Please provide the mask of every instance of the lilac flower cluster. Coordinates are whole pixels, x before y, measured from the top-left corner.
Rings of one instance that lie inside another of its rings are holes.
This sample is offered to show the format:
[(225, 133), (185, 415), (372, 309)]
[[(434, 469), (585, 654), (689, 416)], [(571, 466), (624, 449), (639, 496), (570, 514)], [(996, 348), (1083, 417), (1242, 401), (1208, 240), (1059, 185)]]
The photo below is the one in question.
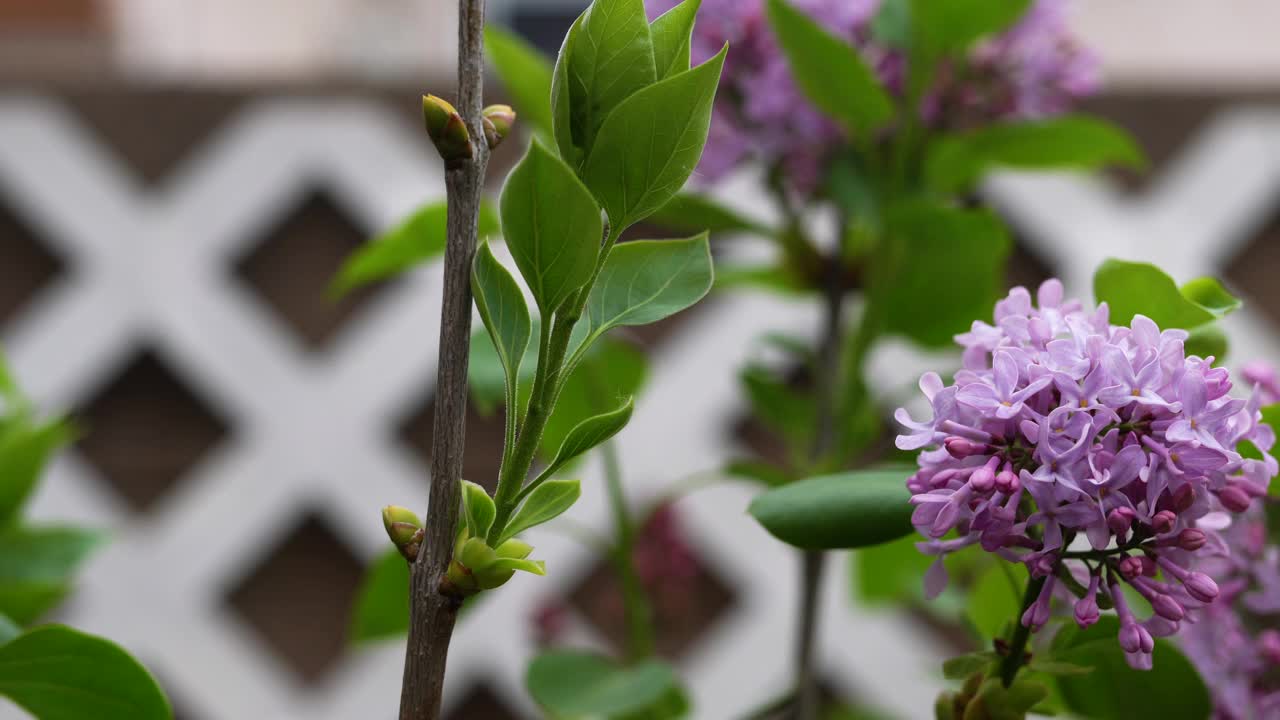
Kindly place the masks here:
[[(751, 159), (777, 168), (789, 189), (809, 196), (821, 183), (826, 163), (846, 141), (842, 130), (808, 102), (792, 77), (766, 20), (763, 0), (704, 0), (692, 40), (693, 61), (700, 62), (716, 54), (727, 41), (730, 45), (708, 139), (699, 169), (702, 179), (713, 180)], [(1098, 85), (1098, 66), (1092, 55), (1081, 50), (1069, 36), (1065, 14), (1067, 0), (1038, 0), (1024, 18), (1011, 30), (976, 47), (964, 67), (943, 67), (923, 106), (924, 120), (939, 128), (1017, 117), (1041, 117), (1063, 112), (1078, 98), (1092, 93)], [(796, 5), (837, 35), (854, 43), (891, 92), (901, 91), (907, 62), (902, 52), (876, 40), (870, 27), (884, 0), (792, 0)], [(675, 6), (679, 0), (646, 0), (651, 18)]]
[[(1190, 613), (1211, 604), (1221, 591), (1216, 583), (1192, 564), (1199, 555), (1226, 549), (1218, 531), (1230, 525), (1231, 513), (1244, 512), (1276, 473), (1278, 464), (1268, 453), (1276, 437), (1260, 419), (1258, 394), (1248, 401), (1230, 397), (1231, 378), (1210, 359), (1184, 355), (1184, 330), (1160, 330), (1150, 318), (1135, 315), (1129, 327), (1111, 325), (1106, 303), (1093, 310), (1074, 300), (1064, 300), (1061, 282), (1049, 280), (1039, 288), (1035, 304), (1027, 290), (1017, 287), (995, 307), (995, 325), (979, 322), (957, 339), (964, 348), (964, 367), (948, 387), (935, 372), (924, 375), (919, 384), (932, 405), (933, 419), (920, 423), (900, 409), (895, 417), (908, 431), (896, 439), (899, 449), (920, 450), (919, 470), (909, 478), (916, 528), (929, 539), (919, 547), (940, 558), (926, 578), (928, 591), (938, 593), (946, 580), (941, 556), (974, 543), (1011, 561), (1025, 563), (1034, 577), (1045, 579), (1041, 594), (1020, 619), (1034, 630), (1046, 623), (1054, 594), (1069, 600), (1081, 627), (1097, 622), (1101, 606), (1113, 605), (1120, 619), (1119, 640), (1132, 667), (1150, 668), (1153, 637), (1173, 635)], [(1142, 621), (1134, 614), (1122, 583), (1150, 602), (1155, 614)], [(1245, 439), (1262, 451), (1263, 459), (1244, 459), (1236, 448)]]

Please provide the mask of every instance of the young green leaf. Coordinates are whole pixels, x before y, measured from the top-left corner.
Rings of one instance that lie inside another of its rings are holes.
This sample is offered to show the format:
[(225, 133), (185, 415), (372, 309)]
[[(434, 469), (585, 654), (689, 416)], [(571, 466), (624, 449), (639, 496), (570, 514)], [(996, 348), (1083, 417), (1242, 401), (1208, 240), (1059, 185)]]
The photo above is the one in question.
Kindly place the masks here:
[(944, 677), (953, 680), (964, 680), (974, 673), (982, 670), (995, 663), (998, 657), (994, 651), (980, 651), (954, 657), (944, 661), (942, 668)]
[(580, 495), (580, 484), (578, 480), (547, 480), (532, 490), (523, 504), (511, 519), (498, 542), (499, 545), (527, 529), (550, 521), (570, 508)]
[(647, 372), (646, 356), (632, 344), (623, 340), (607, 336), (581, 355), (581, 359), (572, 369), (559, 394), (554, 408), (544, 430), (540, 445), (540, 455), (549, 462), (555, 457), (571, 432), (586, 420), (609, 410), (625, 398), (636, 395), (643, 385)]
[(986, 210), (966, 210), (915, 200), (887, 210), (885, 221), (888, 234), (897, 241), (886, 245), (884, 258), (870, 281), (875, 305), (883, 313), (886, 332), (900, 334), (926, 346), (938, 347), (952, 345), (954, 333), (966, 331), (975, 318), (987, 317), (1003, 286), (1005, 261), (1012, 244), (1004, 225), (996, 216)]
[(527, 669), (526, 684), (534, 700), (554, 718), (596, 718), (610, 720), (633, 718), (681, 717), (680, 715), (652, 714), (658, 706), (666, 707), (673, 693), (682, 694), (676, 675), (670, 667), (657, 660), (646, 660), (629, 667), (619, 666), (608, 658), (589, 652), (569, 650), (554, 650), (536, 657)]
[(408, 563), (396, 548), (391, 548), (375, 559), (365, 574), (357, 594), (349, 632), (350, 640), (359, 643), (377, 641), (401, 636), (408, 632), (409, 624), (409, 588), (410, 576)]
[(774, 235), (776, 231), (766, 225), (749, 218), (703, 194), (687, 192), (680, 192), (647, 218), (648, 222), (674, 231), (695, 233), (705, 231), (713, 235), (724, 233), (740, 233), (767, 236)]
[(650, 26), (657, 78), (659, 80), (690, 69), (690, 55), (691, 35), (701, 0), (685, 0), (653, 21)]
[(1229, 347), (1229, 341), (1225, 332), (1215, 323), (1201, 326), (1190, 330), (1187, 338), (1184, 343), (1185, 354), (1189, 356), (1194, 355), (1203, 358), (1214, 357), (1217, 364), (1226, 358)]
[[(399, 224), (354, 251), (345, 261), (329, 287), (329, 296), (337, 299), (358, 288), (394, 277), (416, 266), (442, 256), (445, 249), (447, 237), (447, 212), (445, 203), (441, 201), (424, 205)], [(500, 231), (498, 217), (491, 203), (485, 202), (480, 205), (479, 232), (481, 237), (497, 235)]]
[(493, 499), (484, 488), (477, 484), (463, 479), (461, 493), (465, 516), (470, 533), (473, 538), (483, 538), (488, 532), (496, 516), (496, 506)]
[(591, 291), (582, 320), (586, 330), (585, 338), (579, 348), (586, 348), (607, 331), (618, 326), (645, 325), (665, 318), (691, 306), (707, 294), (711, 287), (714, 273), (706, 232), (686, 240), (634, 241), (619, 245), (611, 251)]
[[(1127, 720), (1133, 718), (1209, 718), (1212, 708), (1209, 691), (1198, 672), (1176, 646), (1164, 639), (1156, 639), (1152, 669), (1147, 671), (1135, 670), (1129, 667), (1116, 640), (1119, 624), (1113, 616), (1104, 616), (1099, 622), (1085, 630), (1074, 630), (1055, 639), (1051, 657), (1054, 661), (1095, 668), (1089, 675), (1057, 677), (1056, 681), (1066, 706), (1074, 715), (1102, 720)], [(1131, 692), (1134, 687), (1144, 688), (1142, 693)]]
[(767, 491), (754, 499), (748, 511), (773, 535), (784, 542), (805, 549), (847, 549), (871, 546), (897, 539), (912, 532), (910, 494), (905, 485), (906, 475), (900, 471), (864, 470), (814, 477)]
[(485, 27), (485, 51), (514, 106), (519, 118), (548, 140), (554, 137), (551, 106), (550, 102), (553, 68), (552, 62), (537, 49), (515, 34), (493, 25)]
[(1009, 28), (1025, 14), (1032, 0), (911, 0), (909, 13), (912, 32), (912, 61), (932, 63), (944, 55), (963, 53), (977, 40), (1000, 33)]
[(633, 398), (628, 397), (622, 406), (613, 411), (586, 419), (571, 430), (560, 447), (554, 459), (540, 475), (548, 478), (570, 461), (609, 439), (623, 428), (630, 419), (633, 409)]
[[(1109, 305), (1111, 323), (1127, 326), (1135, 315), (1142, 314), (1153, 320), (1162, 330), (1176, 328), (1191, 330), (1214, 320), (1215, 313), (1186, 296), (1169, 276), (1152, 264), (1108, 259), (1099, 267), (1094, 276), (1094, 290), (1096, 299)], [(1202, 281), (1192, 281), (1193, 292), (1203, 293)]]
[(965, 609), (971, 623), (984, 639), (1003, 637), (1007, 625), (1018, 620), (1021, 614), (1022, 595), (1028, 576), (1024, 565), (1005, 563), (998, 559), (978, 576), (970, 589)]
[(71, 588), (74, 572), (104, 538), (100, 533), (81, 529), (56, 527), (32, 528), (12, 527), (0, 533), (0, 611), (23, 626), (35, 621), (59, 602)]
[(614, 109), (643, 88), (650, 86), (657, 78), (650, 30), (642, 0), (595, 0), (571, 27), (556, 63), (552, 94), (553, 114), (556, 124), (555, 133), (562, 157), (570, 160), (590, 154), (603, 124)]
[(602, 223), (599, 208), (583, 184), (564, 163), (535, 140), (524, 158), (511, 172), (502, 191), (500, 202), (503, 227), (508, 246), (544, 317), (548, 316), (589, 280), (595, 268), (601, 245)]
[(14, 621), (6, 615), (0, 613), (0, 645), (7, 643), (18, 636), (23, 632), (22, 628)]
[(785, 437), (793, 448), (808, 444), (813, 436), (814, 422), (816, 411), (813, 398), (790, 387), (776, 377), (774, 372), (756, 365), (747, 365), (738, 376), (750, 404), (754, 417), (769, 428)]
[(97, 720), (170, 720), (172, 711), (163, 693), (149, 672), (120, 647), (106, 640), (59, 625), (48, 625), (31, 630), (0, 647), (0, 694), (5, 696), (40, 720), (75, 720), (86, 718)]
[(1242, 301), (1230, 293), (1215, 277), (1200, 277), (1192, 280), (1184, 284), (1180, 289), (1181, 294), (1189, 300), (1219, 318), (1237, 310), (1242, 306)]
[(935, 559), (920, 552), (916, 545), (920, 538), (909, 535), (898, 540), (858, 550), (850, 554), (853, 565), (851, 576), (853, 596), (863, 605), (885, 605), (923, 600), (924, 585), (923, 578)]
[(1144, 165), (1143, 154), (1134, 141), (1123, 129), (1100, 119), (1081, 115), (1070, 115), (1048, 119), (992, 124), (960, 134), (941, 137), (928, 148), (925, 160), (925, 183), (941, 194), (955, 194), (970, 190), (991, 170), (1003, 168), (1023, 170), (1092, 170), (1108, 166), (1138, 169)]
[(700, 159), (709, 128), (712, 107), (727, 47), (713, 58), (698, 66), (660, 81), (635, 93), (619, 104), (605, 120), (583, 166), (583, 179), (604, 208), (615, 232), (619, 232), (664, 206), (684, 185)]
[(4, 401), (10, 412), (27, 404), (26, 399), (21, 392), (6, 361), (2, 348), (0, 348), (0, 401)]
[(858, 135), (866, 135), (886, 125), (893, 118), (893, 104), (888, 94), (854, 47), (829, 31), (785, 0), (768, 0), (767, 9), (770, 25), (788, 61), (794, 78), (809, 100), (826, 113)]
[(0, 527), (12, 524), (17, 518), (20, 510), (36, 485), (47, 462), (56, 451), (71, 441), (73, 434), (68, 422), (57, 418), (44, 424), (34, 424), (24, 412), (14, 416), (0, 428)]
[(494, 256), (488, 244), (484, 242), (477, 251), (473, 265), (472, 282), (475, 301), (483, 322), (488, 331), (504, 371), (506, 405), (513, 407), (518, 391), (521, 365), (528, 346), (531, 333), (531, 321), (525, 300), (518, 284), (508, 271)]

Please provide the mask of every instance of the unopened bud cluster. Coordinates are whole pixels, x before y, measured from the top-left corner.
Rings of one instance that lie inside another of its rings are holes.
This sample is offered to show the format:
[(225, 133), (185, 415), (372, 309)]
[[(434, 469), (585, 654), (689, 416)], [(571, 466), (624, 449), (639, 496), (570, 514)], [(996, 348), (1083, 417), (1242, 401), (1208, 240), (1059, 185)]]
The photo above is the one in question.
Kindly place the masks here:
[[(447, 168), (457, 168), (473, 158), (475, 151), (471, 136), (464, 120), (454, 106), (447, 101), (434, 95), (425, 95), (422, 99), (425, 125), (428, 135), (444, 160)], [(514, 123), (516, 115), (512, 108), (506, 105), (491, 105), (483, 109), (481, 119), (487, 146), (495, 149), (509, 133)]]
[[(1054, 596), (1068, 600), (1081, 627), (1098, 621), (1100, 596), (1120, 617), (1119, 641), (1132, 667), (1150, 668), (1155, 637), (1173, 635), (1191, 614), (1213, 602), (1220, 592), (1214, 580), (1194, 567), (1197, 554), (1226, 548), (1218, 533), (1265, 491), (1278, 466), (1269, 453), (1276, 437), (1260, 419), (1258, 394), (1248, 401), (1230, 397), (1231, 382), (1226, 369), (1213, 366), (1212, 359), (1184, 355), (1185, 331), (1160, 329), (1148, 318), (1137, 314), (1129, 327), (1111, 325), (1107, 305), (1088, 310), (1080, 301), (1064, 301), (1061, 284), (1053, 279), (1040, 286), (1035, 306), (1028, 291), (1018, 287), (996, 305), (994, 326), (979, 321), (957, 339), (964, 348), (964, 367), (948, 387), (932, 372), (919, 382), (933, 409), (933, 419), (920, 423), (900, 409), (895, 417), (908, 431), (897, 439), (898, 448), (920, 451), (918, 471), (909, 478), (916, 528), (928, 539), (920, 549), (940, 558), (926, 578), (928, 592), (938, 593), (947, 580), (941, 557), (974, 543), (1010, 561), (1024, 563), (1033, 576), (1046, 578), (1040, 597), (1027, 608), (1020, 622), (1036, 630), (1047, 622)], [(1121, 589), (1126, 584), (1152, 605), (1152, 617), (1138, 619)], [(1261, 452), (1262, 459), (1243, 458), (1236, 446), (1247, 440)]]

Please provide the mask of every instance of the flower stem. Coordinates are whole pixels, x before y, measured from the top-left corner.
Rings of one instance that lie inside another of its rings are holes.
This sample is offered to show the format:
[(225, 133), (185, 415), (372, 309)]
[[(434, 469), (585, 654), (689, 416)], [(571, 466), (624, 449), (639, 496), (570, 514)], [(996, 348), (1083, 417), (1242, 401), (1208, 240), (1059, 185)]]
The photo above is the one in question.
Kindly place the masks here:
[(627, 632), (627, 655), (630, 660), (637, 660), (652, 656), (655, 644), (652, 608), (637, 574), (634, 560), (635, 542), (635, 529), (626, 500), (617, 448), (614, 440), (608, 440), (601, 447), (610, 504), (614, 519), (615, 529), (614, 564), (620, 578)]
[(1033, 577), (1029, 579), (1019, 615), (1015, 620), (1014, 632), (1009, 644), (1009, 649), (1000, 666), (1000, 672), (1003, 685), (1007, 688), (1011, 686), (1017, 673), (1024, 663), (1027, 654), (1026, 649), (1031, 632), (1030, 628), (1021, 622), (1021, 617), (1032, 604), (1036, 602), (1048, 577), (1037, 578)]

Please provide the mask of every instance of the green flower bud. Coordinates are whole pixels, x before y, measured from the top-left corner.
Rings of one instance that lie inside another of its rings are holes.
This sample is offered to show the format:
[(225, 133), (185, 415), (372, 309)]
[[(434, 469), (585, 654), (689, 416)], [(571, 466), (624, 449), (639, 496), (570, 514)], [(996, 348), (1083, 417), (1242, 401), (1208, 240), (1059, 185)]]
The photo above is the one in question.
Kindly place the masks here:
[(471, 159), (475, 154), (466, 125), (454, 106), (441, 98), (431, 95), (424, 95), (423, 100), (424, 120), (427, 132), (446, 164), (446, 168), (454, 168)]
[(385, 506), (382, 512), (385, 530), (393, 543), (406, 558), (412, 562), (416, 559), (424, 534), (420, 521), (417, 515), (410, 510), (397, 506)]
[(485, 108), (482, 112), (482, 121), (487, 143), (490, 149), (496, 148), (510, 132), (516, 118), (514, 110), (509, 105), (492, 105)]

